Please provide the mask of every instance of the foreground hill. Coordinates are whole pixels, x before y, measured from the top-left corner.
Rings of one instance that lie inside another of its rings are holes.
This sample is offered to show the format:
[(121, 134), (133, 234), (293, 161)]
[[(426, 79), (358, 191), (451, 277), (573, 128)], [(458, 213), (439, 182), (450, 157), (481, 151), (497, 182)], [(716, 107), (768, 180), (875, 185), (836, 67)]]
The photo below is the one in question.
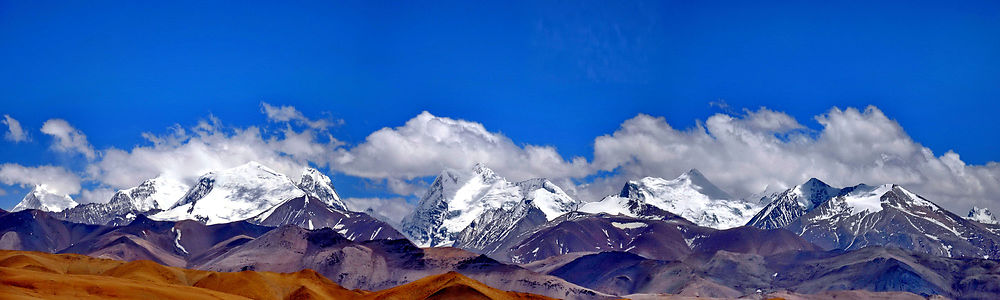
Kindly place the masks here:
[(282, 273), (247, 271), (231, 273), (194, 270), (163, 266), (149, 261), (126, 262), (71, 254), (51, 254), (21, 251), (0, 251), (0, 295), (5, 299), (109, 299), (344, 299), (552, 299), (532, 294), (508, 292), (493, 288), (454, 272), (423, 278), (412, 283), (377, 292), (347, 290), (312, 270), (307, 269), (290, 273)]

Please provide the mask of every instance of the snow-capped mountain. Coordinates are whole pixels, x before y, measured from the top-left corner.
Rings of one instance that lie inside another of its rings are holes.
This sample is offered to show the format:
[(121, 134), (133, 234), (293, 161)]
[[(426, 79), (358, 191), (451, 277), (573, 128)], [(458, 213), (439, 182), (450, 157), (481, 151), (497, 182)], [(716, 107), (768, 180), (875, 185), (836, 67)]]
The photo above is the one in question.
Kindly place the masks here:
[(147, 180), (135, 187), (117, 191), (108, 203), (90, 203), (74, 207), (61, 212), (55, 216), (64, 220), (80, 223), (104, 225), (108, 224), (113, 225), (125, 224), (133, 220), (137, 215), (155, 213), (170, 207), (183, 196), (188, 187), (180, 182), (163, 176)]
[(250, 162), (241, 166), (225, 170), (209, 173), (201, 177), (196, 185), (191, 188), (182, 196), (178, 202), (168, 209), (150, 217), (156, 220), (182, 220), (187, 219), (198, 220), (208, 224), (214, 224), (225, 223), (247, 219), (258, 215), (284, 201), (305, 195), (303, 191), (288, 177), (256, 162)]
[(992, 214), (990, 210), (986, 208), (973, 207), (967, 215), (967, 219), (971, 220), (985, 224), (990, 224), (995, 225), (1000, 224), (996, 218)]
[(598, 213), (619, 214), (633, 217), (659, 219), (664, 217), (658, 214), (650, 214), (651, 210), (649, 206), (678, 215), (701, 226), (723, 229), (744, 225), (763, 205), (756, 202), (735, 199), (714, 185), (697, 170), (693, 169), (672, 180), (652, 177), (646, 177), (639, 180), (627, 182), (619, 195), (608, 196), (600, 201), (583, 204), (579, 211), (594, 214)]
[(45, 185), (35, 185), (31, 191), (10, 211), (15, 212), (30, 209), (40, 210), (50, 212), (58, 212), (78, 205), (69, 195), (56, 193), (50, 189)]
[(446, 246), (454, 246), (477, 250), (484, 250), (492, 244), (499, 242), (515, 231), (544, 223), (577, 208), (578, 203), (567, 195), (556, 185), (545, 179), (534, 179), (513, 183), (499, 176), (482, 164), (476, 164), (471, 171), (465, 172), (453, 170), (445, 170), (436, 178), (428, 191), (421, 199), (415, 211), (403, 219), (402, 231), (415, 243), (423, 247)]
[(307, 167), (303, 172), (297, 184), (299, 188), (311, 196), (318, 199), (335, 210), (343, 212), (348, 210), (346, 206), (342, 201), (339, 195), (334, 188), (330, 178), (316, 169)]
[(785, 228), (826, 249), (858, 249), (871, 245), (885, 245), (950, 257), (996, 257), (1000, 250), (1000, 237), (980, 224), (958, 216), (919, 196), (897, 185), (888, 184), (876, 186), (860, 185), (840, 190), (838, 195), (818, 205), (809, 212), (789, 223)]
[(815, 178), (811, 178), (806, 182), (785, 191), (767, 196), (761, 199), (760, 203), (768, 203), (765, 207), (756, 214), (746, 225), (765, 229), (782, 228), (804, 214), (807, 213), (817, 206), (838, 195), (842, 189), (835, 188)]

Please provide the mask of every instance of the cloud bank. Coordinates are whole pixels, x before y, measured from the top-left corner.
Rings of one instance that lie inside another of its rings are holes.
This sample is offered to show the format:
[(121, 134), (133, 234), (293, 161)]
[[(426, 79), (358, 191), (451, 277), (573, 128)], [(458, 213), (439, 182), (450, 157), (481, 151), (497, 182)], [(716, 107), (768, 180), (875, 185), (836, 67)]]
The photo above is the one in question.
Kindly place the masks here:
[[(333, 121), (310, 118), (292, 106), (274, 106), (263, 102), (260, 109), (270, 123), (277, 124), (278, 129), (252, 126), (243, 128), (227, 126), (212, 116), (190, 127), (175, 126), (166, 134), (143, 133), (147, 143), (127, 149), (109, 148), (96, 152), (81, 132), (62, 119), (47, 120), (41, 131), (54, 137), (52, 150), (81, 154), (91, 160), (86, 170), (77, 174), (55, 166), (28, 167), (6, 163), (0, 171), (0, 182), (10, 185), (48, 183), (71, 195), (79, 193), (84, 202), (97, 201), (114, 189), (133, 187), (145, 179), (163, 175), (191, 183), (205, 172), (237, 166), (253, 159), (295, 178), (305, 166), (328, 167), (331, 172), (368, 179), (378, 188), (399, 196), (372, 198), (354, 197), (352, 202), (360, 209), (371, 207), (391, 220), (403, 215), (406, 201), (423, 192), (427, 177), (439, 174), (445, 168), (466, 169), (481, 161), (512, 181), (546, 176), (579, 200), (594, 201), (618, 191), (626, 180), (649, 176), (672, 178), (691, 168), (699, 169), (718, 185), (735, 195), (747, 195), (786, 188), (815, 177), (836, 186), (890, 183), (900, 184), (951, 210), (962, 212), (973, 205), (1000, 209), (1000, 164), (993, 162), (981, 165), (966, 164), (953, 150), (937, 155), (911, 138), (900, 125), (875, 107), (832, 109), (807, 121), (819, 126), (812, 130), (790, 115), (766, 108), (716, 114), (687, 129), (674, 128), (661, 117), (640, 114), (623, 122), (615, 132), (594, 138), (592, 159), (563, 157), (554, 146), (520, 144), (478, 122), (437, 116), (424, 111), (398, 127), (384, 127), (355, 144), (344, 143), (327, 132)], [(80, 191), (81, 177), (97, 186)]]
[(589, 165), (581, 156), (566, 161), (552, 146), (525, 145), (521, 147), (502, 134), (488, 131), (481, 123), (435, 116), (425, 111), (398, 127), (381, 129), (369, 135), (363, 142), (348, 149), (340, 149), (331, 164), (334, 168), (349, 175), (370, 178), (410, 179), (439, 174), (444, 168), (468, 169), (478, 162), (483, 162), (501, 174), (514, 179), (526, 179), (536, 177), (547, 177), (558, 178), (586, 176), (589, 172)]
[(912, 140), (898, 123), (871, 105), (862, 111), (854, 108), (840, 109), (834, 108), (814, 119), (823, 127), (816, 132), (806, 131), (793, 117), (763, 108), (737, 116), (718, 114), (690, 129), (680, 130), (673, 128), (662, 118), (640, 115), (626, 121), (612, 134), (599, 137), (595, 140), (594, 168), (607, 171), (617, 170), (622, 178), (647, 176), (671, 177), (691, 168), (698, 168), (716, 183), (738, 194), (760, 193), (766, 187), (785, 188), (815, 177), (837, 186), (891, 183), (900, 184), (948, 208), (965, 209), (974, 204), (991, 204), (994, 208), (1000, 189), (1000, 165), (993, 163), (978, 166), (965, 164), (956, 153), (950, 151), (936, 157), (931, 150)]
[(81, 188), (81, 180), (79, 176), (61, 167), (48, 165), (33, 167), (28, 167), (12, 163), (5, 163), (0, 166), (0, 182), (7, 185), (18, 185), (24, 187), (31, 187), (35, 185), (45, 185), (54, 192), (66, 194), (75, 194), (80, 192)]

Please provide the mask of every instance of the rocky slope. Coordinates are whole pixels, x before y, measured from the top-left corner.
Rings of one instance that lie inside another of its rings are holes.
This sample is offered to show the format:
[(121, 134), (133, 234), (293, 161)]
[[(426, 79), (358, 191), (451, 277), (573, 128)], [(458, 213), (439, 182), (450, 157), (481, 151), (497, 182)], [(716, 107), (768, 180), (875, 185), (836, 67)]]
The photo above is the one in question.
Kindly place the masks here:
[(259, 225), (275, 227), (286, 225), (295, 225), (307, 229), (331, 228), (352, 240), (361, 241), (381, 239), (404, 239), (405, 237), (388, 224), (369, 215), (364, 213), (339, 210), (311, 194), (287, 200), (246, 221)]
[(806, 239), (826, 249), (860, 249), (870, 245), (890, 246), (950, 257), (996, 257), (1000, 252), (1000, 236), (980, 224), (958, 216), (919, 196), (897, 185), (887, 185), (875, 186), (859, 185), (843, 189), (839, 195), (817, 206), (785, 227)]
[(123, 225), (129, 223), (138, 215), (155, 213), (172, 206), (176, 201), (182, 197), (187, 189), (185, 185), (177, 181), (163, 177), (147, 180), (133, 188), (117, 191), (107, 203), (90, 203), (81, 205), (61, 211), (54, 216), (71, 222), (104, 225)]
[(523, 264), (571, 253), (590, 253), (608, 251), (616, 251), (627, 252), (649, 258), (664, 260), (679, 260), (697, 252), (712, 253), (716, 251), (731, 251), (758, 254), (771, 254), (785, 251), (804, 250), (815, 250), (819, 248), (804, 240), (793, 233), (783, 229), (763, 230), (750, 227), (741, 227), (724, 230), (698, 226), (682, 218), (663, 220), (654, 220), (607, 214), (593, 215), (576, 213), (568, 215), (535, 232), (505, 252), (499, 258)]
[[(561, 298), (602, 298), (606, 296), (579, 287), (552, 276), (541, 275), (519, 267), (500, 263), (484, 256), (461, 255), (456, 260), (453, 253), (421, 249), (406, 240), (380, 240), (361, 242), (352, 242), (328, 228), (312, 231), (293, 226), (284, 226), (193, 267), (216, 271), (231, 271), (248, 270), (282, 272), (311, 268), (345, 287), (353, 289), (379, 290), (411, 282), (427, 276), (454, 271), (499, 289), (537, 294)], [(435, 257), (443, 253), (446, 257)]]
[(782, 228), (810, 211), (819, 205), (840, 194), (841, 189), (835, 188), (815, 178), (813, 178), (802, 184), (782, 192), (766, 196), (760, 201), (768, 204), (758, 212), (754, 216), (746, 225), (765, 229)]

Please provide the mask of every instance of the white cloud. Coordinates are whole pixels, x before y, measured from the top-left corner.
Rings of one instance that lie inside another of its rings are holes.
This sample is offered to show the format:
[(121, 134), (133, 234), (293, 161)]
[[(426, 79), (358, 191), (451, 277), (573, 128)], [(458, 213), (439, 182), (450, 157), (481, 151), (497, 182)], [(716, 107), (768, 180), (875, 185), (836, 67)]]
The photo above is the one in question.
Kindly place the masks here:
[[(423, 194), (425, 177), (437, 175), (444, 168), (467, 169), (481, 161), (512, 181), (547, 176), (579, 200), (594, 201), (607, 194), (617, 193), (626, 180), (646, 176), (672, 178), (691, 168), (698, 168), (721, 187), (739, 196), (759, 192), (769, 185), (771, 190), (788, 187), (814, 177), (836, 185), (898, 183), (958, 213), (976, 204), (1000, 211), (1000, 164), (969, 165), (953, 150), (937, 156), (909, 137), (905, 130), (875, 107), (833, 109), (814, 118), (821, 128), (812, 131), (785, 113), (764, 108), (711, 116), (689, 129), (675, 129), (662, 118), (641, 114), (622, 123), (617, 131), (594, 139), (594, 159), (590, 162), (578, 157), (566, 160), (551, 146), (521, 144), (476, 122), (439, 117), (423, 112), (399, 127), (378, 129), (355, 146), (346, 146), (324, 129), (292, 106), (277, 107), (264, 102), (262, 110), (272, 122), (288, 123), (276, 132), (256, 127), (236, 128), (226, 126), (213, 115), (191, 127), (172, 126), (165, 134), (143, 133), (148, 143), (127, 149), (107, 148), (98, 157), (84, 135), (61, 119), (48, 120), (42, 131), (55, 137), (54, 149), (82, 153), (92, 160), (85, 173), (99, 187), (81, 194), (81, 201), (106, 201), (111, 190), (135, 186), (145, 179), (163, 175), (190, 183), (205, 172), (233, 167), (254, 160), (295, 178), (306, 165), (329, 168), (333, 171), (369, 179), (387, 191), (406, 197)], [(59, 167), (47, 166), (31, 168), (8, 163), (0, 169), (0, 183), (26, 185), (47, 183), (70, 195), (80, 192), (80, 177)], [(399, 219), (412, 208), (401, 198), (349, 198), (360, 211), (369, 207), (391, 219)]]
[(19, 121), (5, 114), (4, 119), (0, 121), (8, 127), (8, 132), (4, 135), (5, 139), (15, 142), (15, 143), (29, 140), (29, 137), (27, 133), (22, 127)]
[(48, 165), (33, 167), (28, 167), (12, 163), (0, 164), (0, 182), (7, 185), (19, 185), (23, 187), (28, 187), (43, 184), (55, 192), (67, 194), (75, 194), (79, 192), (81, 188), (81, 180), (79, 176), (61, 167)]
[(392, 224), (399, 224), (403, 218), (413, 210), (414, 206), (408, 203), (402, 198), (345, 198), (344, 201), (350, 210), (357, 211), (364, 211), (370, 208), (377, 214), (383, 216)]
[(332, 163), (332, 167), (347, 174), (367, 178), (383, 178), (406, 179), (435, 175), (445, 168), (467, 169), (478, 162), (483, 162), (500, 174), (513, 179), (523, 179), (535, 177), (550, 177), (554, 178), (584, 176), (589, 172), (587, 162), (582, 157), (567, 161), (552, 147), (532, 145), (519, 146), (502, 134), (489, 131), (480, 123), (434, 116), (428, 112), (423, 112), (399, 127), (381, 129), (369, 135), (364, 142), (348, 150), (342, 149)]
[(249, 161), (256, 161), (294, 178), (310, 163), (322, 167), (333, 154), (340, 142), (328, 136), (329, 141), (321, 143), (319, 135), (309, 129), (299, 132), (289, 129), (268, 136), (264, 131), (256, 127), (238, 128), (226, 127), (213, 115), (189, 129), (174, 125), (169, 133), (161, 135), (146, 133), (142, 135), (152, 144), (135, 146), (131, 149), (110, 148), (103, 151), (102, 158), (89, 166), (87, 172), (90, 178), (112, 188), (125, 188), (137, 185), (144, 180), (162, 175), (190, 183), (207, 172), (239, 166)]
[(270, 122), (294, 122), (297, 124), (306, 126), (313, 129), (325, 129), (334, 125), (338, 125), (342, 123), (342, 120), (333, 121), (324, 119), (313, 120), (304, 116), (299, 110), (292, 106), (273, 106), (265, 102), (261, 106), (261, 112), (265, 114)]
[(108, 188), (95, 188), (97, 189), (86, 190), (82, 190), (79, 197), (75, 197), (74, 200), (81, 204), (92, 203), (105, 203), (109, 201), (115, 194), (116, 190)]
[(2, 189), (0, 189), (0, 196), (5, 196), (9, 193), (6, 190)]
[[(966, 164), (952, 151), (937, 157), (927, 148), (913, 141), (896, 121), (890, 119), (874, 106), (862, 111), (852, 108), (843, 110), (835, 108), (815, 118), (823, 128), (817, 132), (806, 132), (791, 116), (763, 108), (737, 116), (718, 114), (688, 130), (673, 129), (664, 119), (641, 114), (624, 122), (614, 134), (598, 137), (595, 141), (594, 167), (600, 170), (616, 170), (622, 179), (652, 176), (671, 178), (691, 168), (698, 168), (717, 184), (737, 194), (759, 193), (767, 186), (789, 187), (814, 176), (833, 185), (844, 186), (865, 182), (870, 184), (891, 183), (900, 184), (946, 207), (961, 212), (974, 204), (985, 205), (989, 201), (996, 210), (1000, 188), (1000, 167), (996, 162), (978, 166)], [(592, 191), (588, 194), (612, 193), (616, 190)]]
[(75, 152), (83, 155), (89, 160), (96, 158), (96, 152), (87, 140), (86, 136), (79, 130), (70, 125), (67, 121), (60, 119), (50, 119), (43, 124), (40, 132), (53, 136), (55, 140), (51, 148), (57, 151), (70, 153)]

